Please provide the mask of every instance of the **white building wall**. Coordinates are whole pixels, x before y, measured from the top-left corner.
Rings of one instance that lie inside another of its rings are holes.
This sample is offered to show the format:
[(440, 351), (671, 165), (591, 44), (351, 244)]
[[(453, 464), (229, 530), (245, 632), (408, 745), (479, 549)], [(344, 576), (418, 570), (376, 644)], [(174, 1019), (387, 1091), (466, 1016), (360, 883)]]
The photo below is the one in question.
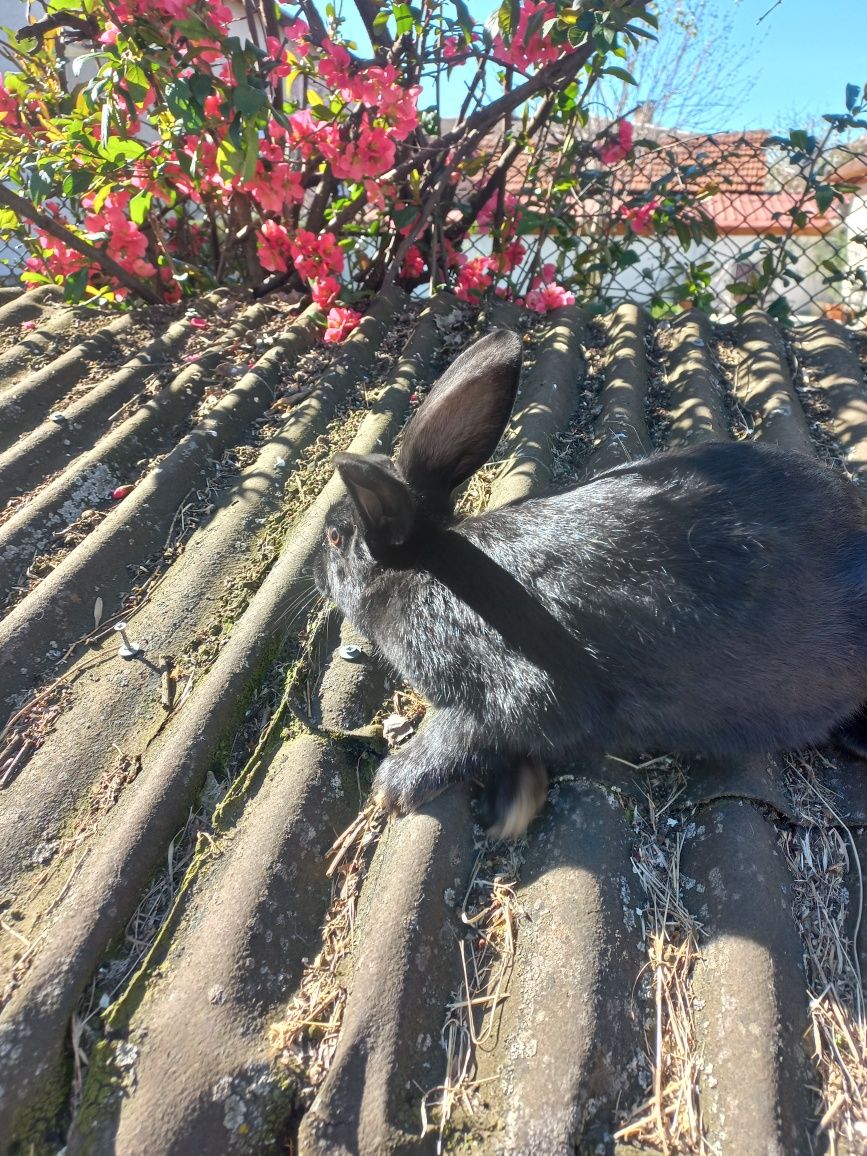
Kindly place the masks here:
[[(853, 197), (846, 216), (847, 256), (847, 265), (851, 274), (861, 270), (867, 276), (867, 183)], [(861, 309), (867, 306), (867, 292), (857, 287), (856, 283), (847, 283), (844, 289), (844, 299), (856, 309)]]
[[(616, 302), (628, 299), (648, 306), (656, 293), (675, 303), (679, 296), (675, 289), (684, 282), (684, 273), (689, 264), (712, 263), (710, 291), (715, 303), (711, 311), (717, 317), (729, 317), (733, 312), (736, 301), (725, 287), (743, 278), (746, 266), (760, 264), (766, 242), (759, 236), (723, 235), (714, 242), (708, 240), (693, 244), (684, 252), (675, 238), (634, 237), (629, 247), (639, 255), (639, 261), (627, 268), (600, 275), (597, 297), (609, 297)], [(803, 251), (794, 265), (801, 281), (786, 284), (781, 277), (776, 280), (769, 295), (770, 301), (779, 295), (785, 295), (794, 314), (813, 316), (818, 314), (817, 300), (833, 299), (824, 284), (817, 264), (828, 254), (829, 241), (817, 236), (794, 237), (791, 248)], [(468, 256), (490, 255), (492, 249), (490, 236), (480, 235), (471, 240)], [(557, 264), (558, 250), (554, 240), (548, 239), (543, 246), (542, 263)], [(527, 268), (534, 252), (533, 237), (522, 238), (530, 251), (523, 267)], [(568, 281), (572, 264), (567, 256), (562, 278)], [(761, 252), (755, 253), (757, 243), (762, 247)]]

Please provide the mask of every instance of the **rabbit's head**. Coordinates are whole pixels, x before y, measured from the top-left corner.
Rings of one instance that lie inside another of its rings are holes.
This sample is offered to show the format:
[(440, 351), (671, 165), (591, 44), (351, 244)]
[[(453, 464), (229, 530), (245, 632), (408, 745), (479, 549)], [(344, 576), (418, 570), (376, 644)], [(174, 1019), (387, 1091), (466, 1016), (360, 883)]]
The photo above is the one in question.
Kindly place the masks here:
[(486, 462), (497, 446), (510, 417), (518, 385), (522, 358), (522, 341), (513, 331), (497, 330), (479, 340), (461, 354), (439, 380), (408, 425), (396, 460), (381, 454), (358, 455), (342, 452), (333, 461), (346, 487), (347, 497), (335, 505), (327, 517), (325, 538), (316, 567), (316, 585), (335, 602), (350, 619), (361, 625), (370, 580), (379, 572), (409, 569), (437, 525), (447, 523), (453, 515), (452, 492)]

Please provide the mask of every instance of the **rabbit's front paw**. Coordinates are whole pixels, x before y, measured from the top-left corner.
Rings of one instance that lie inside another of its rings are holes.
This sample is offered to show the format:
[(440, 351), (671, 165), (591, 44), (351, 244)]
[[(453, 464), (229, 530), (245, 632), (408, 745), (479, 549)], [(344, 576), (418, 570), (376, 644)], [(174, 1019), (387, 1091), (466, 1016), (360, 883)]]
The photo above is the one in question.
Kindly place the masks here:
[(416, 809), (442, 790), (442, 786), (430, 782), (420, 773), (412, 761), (401, 751), (387, 757), (381, 764), (374, 778), (372, 792), (375, 799), (389, 813), (406, 814)]

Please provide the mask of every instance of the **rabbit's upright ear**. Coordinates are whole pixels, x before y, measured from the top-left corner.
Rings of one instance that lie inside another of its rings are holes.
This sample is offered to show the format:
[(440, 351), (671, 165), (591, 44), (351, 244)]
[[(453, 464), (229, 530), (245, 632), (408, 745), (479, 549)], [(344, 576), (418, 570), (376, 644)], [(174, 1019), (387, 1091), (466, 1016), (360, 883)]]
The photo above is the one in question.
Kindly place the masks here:
[(429, 507), (446, 505), (451, 491), (474, 473), (493, 453), (507, 425), (517, 391), (522, 361), (522, 341), (516, 333), (501, 328), (482, 338), (461, 354), (439, 380), (407, 428), (398, 459), (400, 472)]
[(416, 503), (407, 485), (396, 473), (392, 462), (384, 455), (359, 455), (341, 452), (334, 457), (334, 465), (338, 471), (359, 516), (362, 535), (375, 558), (384, 550), (404, 544), (412, 532), (416, 511)]

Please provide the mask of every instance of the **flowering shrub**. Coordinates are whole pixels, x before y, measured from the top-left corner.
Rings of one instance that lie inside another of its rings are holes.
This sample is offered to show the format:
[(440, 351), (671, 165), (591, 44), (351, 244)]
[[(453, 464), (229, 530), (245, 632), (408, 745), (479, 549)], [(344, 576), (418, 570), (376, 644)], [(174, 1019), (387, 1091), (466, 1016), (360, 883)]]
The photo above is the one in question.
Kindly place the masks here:
[[(629, 118), (589, 129), (588, 100), (605, 76), (629, 82), (622, 64), (628, 53), (652, 39), (656, 21), (646, 0), (505, 0), (484, 27), (475, 21), (464, 4), (431, 0), (420, 9), (395, 0), (356, 2), (366, 43), (356, 45), (332, 7), (305, 0), (297, 9), (265, 0), (245, 3), (246, 21), (240, 28), (223, 0), (45, 0), (45, 13), (11, 38), (7, 56), (17, 63), (0, 81), (0, 232), (23, 239), (30, 253), (24, 278), (31, 284), (62, 283), (68, 299), (173, 301), (217, 284), (249, 285), (258, 294), (282, 285), (309, 295), (328, 317), (324, 339), (338, 342), (353, 328), (361, 300), (388, 283), (450, 287), (467, 302), (494, 292), (542, 312), (603, 291), (607, 278), (637, 261), (634, 238), (670, 236), (684, 248), (712, 232), (697, 195), (674, 169), (642, 193), (631, 190), (627, 176), (640, 151), (659, 146), (637, 138)], [(439, 116), (439, 86), (459, 68), (467, 95), (457, 124)], [(693, 269), (696, 301), (708, 286)]]
[[(525, 113), (538, 122), (521, 131), (525, 162), (543, 123), (555, 126), (562, 139), (582, 117), (585, 93), (656, 24), (644, 0), (586, 0), (580, 6), (558, 0), (505, 3), (486, 28), (476, 24), (463, 5), (430, 4), (421, 13), (403, 4), (357, 5), (371, 46), (368, 55), (349, 39), (330, 7), (253, 4), (239, 36), (231, 9), (219, 0), (48, 0), (46, 12), (12, 38), (10, 48), (20, 70), (7, 72), (0, 87), (0, 226), (28, 244), (27, 282), (62, 282), (69, 298), (173, 300), (217, 283), (247, 283), (262, 292), (280, 283), (307, 293), (327, 313), (326, 340), (340, 340), (355, 324), (354, 304), (387, 282), (453, 286), (461, 298), (473, 301), (492, 289), (542, 310), (570, 300), (569, 292), (527, 259), (537, 225), (531, 198), (504, 186), (516, 170), (518, 127), (498, 128)], [(436, 79), (458, 66), (474, 77), (460, 128), (446, 130), (435, 104)], [(468, 259), (462, 251), (473, 235), (489, 238), (491, 255)]]

